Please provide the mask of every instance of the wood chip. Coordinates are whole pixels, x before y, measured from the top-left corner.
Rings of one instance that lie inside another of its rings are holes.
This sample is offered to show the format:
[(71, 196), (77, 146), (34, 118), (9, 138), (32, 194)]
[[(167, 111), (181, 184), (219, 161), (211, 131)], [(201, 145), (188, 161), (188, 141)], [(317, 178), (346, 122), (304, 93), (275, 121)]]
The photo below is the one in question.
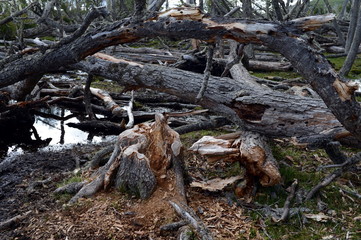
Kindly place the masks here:
[(222, 190), (229, 185), (230, 185), (243, 178), (240, 176), (235, 176), (233, 177), (227, 178), (225, 179), (217, 178), (207, 181), (194, 181), (189, 185), (192, 187), (198, 187), (204, 189), (202, 190), (214, 191), (218, 191)]

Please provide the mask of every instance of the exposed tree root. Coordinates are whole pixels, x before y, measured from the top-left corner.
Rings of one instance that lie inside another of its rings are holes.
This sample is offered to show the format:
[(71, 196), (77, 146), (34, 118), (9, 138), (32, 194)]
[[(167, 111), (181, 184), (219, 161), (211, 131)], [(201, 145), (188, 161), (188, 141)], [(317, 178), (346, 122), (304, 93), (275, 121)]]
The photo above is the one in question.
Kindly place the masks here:
[(5, 228), (10, 228), (21, 221), (25, 219), (32, 211), (29, 211), (23, 214), (20, 214), (12, 218), (2, 222), (0, 222), (0, 230), (7, 229)]
[(170, 203), (177, 213), (194, 228), (196, 232), (200, 235), (201, 239), (205, 240), (209, 240), (213, 239), (212, 235), (201, 220), (197, 217), (193, 210), (186, 205), (179, 203), (177, 203), (170, 201)]
[[(182, 145), (178, 134), (167, 125), (167, 118), (160, 114), (157, 114), (154, 123), (146, 123), (138, 125), (131, 129), (127, 130), (120, 134), (111, 156), (106, 164), (98, 169), (93, 175), (92, 179), (80, 189), (78, 193), (69, 202), (74, 203), (80, 198), (92, 196), (101, 189), (108, 189), (112, 186), (122, 190), (128, 191), (138, 196), (143, 199), (148, 198), (153, 192), (158, 184), (163, 183), (167, 174), (167, 170), (170, 166), (172, 161), (177, 177), (177, 184), (181, 198), (185, 201), (185, 193), (183, 180), (182, 169), (179, 157), (181, 153), (181, 149)], [(99, 153), (99, 157), (109, 152), (110, 147), (103, 152)], [(97, 165), (98, 157), (92, 163), (92, 165)]]
[(89, 163), (89, 167), (92, 169), (98, 168), (101, 164), (105, 156), (113, 152), (114, 148), (115, 147), (111, 145), (109, 146), (108, 146), (99, 151), (94, 155), (92, 159)]
[(180, 228), (188, 224), (188, 222), (183, 220), (181, 221), (180, 221), (164, 225), (160, 227), (160, 230), (163, 231), (176, 231)]
[(66, 193), (71, 194), (75, 194), (87, 183), (83, 181), (84, 182), (77, 182), (71, 183), (61, 187), (58, 188), (53, 192), (57, 194), (62, 194)]

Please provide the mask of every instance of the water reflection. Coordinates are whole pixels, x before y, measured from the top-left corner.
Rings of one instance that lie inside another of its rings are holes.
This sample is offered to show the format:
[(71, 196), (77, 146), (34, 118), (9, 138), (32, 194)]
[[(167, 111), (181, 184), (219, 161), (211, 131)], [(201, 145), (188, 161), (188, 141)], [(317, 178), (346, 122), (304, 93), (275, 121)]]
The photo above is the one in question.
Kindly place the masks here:
[(82, 118), (84, 116), (73, 114), (71, 111), (56, 107), (42, 110), (44, 114), (43, 116), (36, 116), (34, 126), (37, 130), (39, 134), (42, 138), (53, 138), (49, 144), (49, 145), (60, 144), (76, 143), (99, 142), (106, 138), (103, 136), (95, 136), (91, 134), (84, 132), (75, 128), (72, 128), (67, 125), (69, 123), (78, 123), (80, 122), (78, 118)]
[(59, 146), (71, 144), (86, 143), (96, 143), (111, 139), (111, 136), (96, 136), (91, 133), (84, 132), (75, 128), (71, 128), (66, 124), (71, 123), (80, 123), (79, 119), (83, 119), (84, 116), (59, 107), (50, 107), (52, 108), (43, 109), (35, 114), (34, 124), (27, 129), (22, 131), (22, 137), (17, 138), (15, 142), (10, 134), (4, 138), (9, 140), (0, 146), (0, 159), (3, 157), (15, 154), (21, 154), (25, 151), (34, 151), (47, 146)]

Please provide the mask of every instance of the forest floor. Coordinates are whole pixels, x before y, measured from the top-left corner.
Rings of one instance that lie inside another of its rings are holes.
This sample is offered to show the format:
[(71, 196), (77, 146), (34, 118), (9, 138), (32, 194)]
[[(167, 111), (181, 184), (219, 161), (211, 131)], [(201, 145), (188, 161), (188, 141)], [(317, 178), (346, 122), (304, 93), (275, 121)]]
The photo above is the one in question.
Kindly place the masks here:
[[(87, 173), (74, 173), (76, 156), (83, 162), (91, 160), (92, 155), (107, 144), (114, 144), (109, 142), (100, 144), (75, 145), (71, 148), (58, 151), (41, 151), (22, 154), (0, 163), (0, 183), (1, 187), (0, 212), (0, 222), (20, 214), (31, 211), (26, 218), (10, 228), (0, 231), (0, 239), (70, 239), (176, 239), (177, 232), (160, 232), (160, 226), (180, 220), (168, 202), (167, 192), (160, 187), (149, 200), (140, 200), (133, 196), (112, 189), (107, 192), (102, 192), (91, 198), (81, 200), (76, 204), (70, 206), (66, 204), (70, 197), (69, 195), (56, 195), (52, 192), (60, 185), (74, 181), (81, 181)], [(324, 189), (317, 199), (312, 200), (304, 205), (308, 211), (297, 214), (284, 223), (276, 223), (260, 209), (242, 206), (233, 198), (233, 188), (229, 187), (220, 192), (209, 192), (194, 188), (188, 188), (187, 193), (189, 205), (203, 221), (217, 239), (361, 239), (361, 211), (359, 207), (361, 200), (344, 192), (342, 189), (352, 189), (361, 192), (361, 178), (349, 172)], [(263, 206), (267, 205), (273, 208), (282, 207), (288, 194), (287, 190), (295, 177), (299, 180), (300, 188), (309, 189), (316, 184), (327, 174), (316, 170), (318, 166), (332, 163), (321, 150), (314, 151), (296, 148), (283, 139), (272, 143), (273, 153), (278, 161), (283, 178), (283, 184), (269, 188), (259, 188), (253, 202)], [(200, 156), (186, 152), (185, 160), (189, 174), (193, 177), (201, 176), (206, 178), (223, 177), (242, 174), (242, 170), (238, 164), (217, 163), (209, 164)], [(181, 136), (186, 148), (193, 142), (204, 135), (218, 135), (225, 131), (198, 131)], [(35, 182), (50, 179), (40, 184)], [(194, 235), (192, 239), (198, 239)]]
[[(41, 239), (61, 240), (144, 239), (176, 239), (177, 232), (160, 232), (160, 226), (180, 220), (168, 202), (169, 197), (164, 189), (159, 188), (149, 200), (140, 200), (133, 196), (111, 188), (108, 192), (101, 192), (92, 198), (82, 199), (77, 203), (70, 206), (65, 203), (72, 197), (66, 194), (57, 195), (53, 193), (56, 188), (70, 182), (78, 182), (84, 180), (88, 174), (86, 170), (74, 173), (77, 158), (83, 163), (88, 162), (97, 151), (114, 142), (105, 142), (98, 144), (73, 145), (69, 148), (58, 150), (27, 152), (10, 157), (5, 160), (0, 159), (0, 222), (31, 211), (25, 218), (9, 228), (0, 230), (0, 240), (34, 240)], [(234, 185), (218, 192), (209, 192), (194, 188), (187, 188), (188, 205), (192, 208), (214, 235), (216, 239), (361, 239), (361, 199), (347, 192), (361, 192), (361, 177), (354, 173), (346, 173), (322, 190), (320, 194), (314, 199), (302, 204), (294, 202), (292, 207), (304, 207), (305, 211), (299, 212), (285, 222), (276, 222), (262, 210), (282, 208), (289, 193), (289, 188), (294, 179), (298, 179), (300, 192), (307, 192), (334, 169), (318, 170), (319, 166), (332, 164), (323, 150), (312, 150), (294, 146), (287, 140), (276, 139), (271, 143), (272, 151), (279, 165), (283, 180), (282, 184), (267, 188), (259, 187), (252, 202), (263, 208), (242, 205), (233, 195)], [(186, 151), (184, 158), (187, 170), (193, 178), (211, 179), (215, 177), (223, 178), (238, 175), (242, 175), (243, 171), (239, 164), (221, 163), (209, 164), (200, 156)], [(181, 137), (186, 150), (194, 142), (205, 135), (221, 135), (224, 130), (201, 131), (185, 134)], [(344, 59), (333, 61), (337, 70)], [(260, 77), (273, 75), (272, 73), (262, 73)], [(342, 149), (352, 154), (354, 149)], [(299, 75), (285, 75), (285, 79)], [(194, 234), (190, 239), (198, 239)], [(361, 68), (360, 62), (355, 66)], [(280, 76), (279, 72), (273, 74)], [(354, 78), (360, 78), (359, 74)]]

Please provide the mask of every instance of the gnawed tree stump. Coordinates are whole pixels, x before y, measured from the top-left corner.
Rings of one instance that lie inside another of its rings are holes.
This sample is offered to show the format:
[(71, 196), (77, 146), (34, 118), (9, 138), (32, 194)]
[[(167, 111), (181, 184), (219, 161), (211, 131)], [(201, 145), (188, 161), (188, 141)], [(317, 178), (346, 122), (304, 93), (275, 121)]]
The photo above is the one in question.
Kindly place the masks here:
[(267, 143), (264, 137), (257, 133), (249, 132), (243, 131), (245, 132), (239, 132), (216, 137), (205, 136), (192, 145), (189, 150), (196, 152), (206, 157), (208, 161), (213, 162), (221, 160), (231, 162), (238, 161), (246, 169), (244, 183), (236, 187), (236, 194), (240, 197), (250, 198), (254, 185), (254, 181), (258, 180), (262, 186), (272, 186), (281, 182), (281, 177), (276, 160), (275, 160)]
[[(138, 196), (143, 199), (150, 197), (158, 185), (168, 181), (167, 176), (167, 171), (173, 161), (179, 161), (178, 157), (180, 156), (182, 147), (179, 134), (170, 128), (167, 124), (167, 118), (160, 114), (155, 114), (155, 122), (139, 124), (132, 128), (122, 132), (119, 136), (113, 152), (107, 163), (96, 171), (91, 181), (83, 186), (79, 191), (70, 201), (70, 203), (76, 202), (79, 198), (91, 196), (100, 190), (109, 188), (114, 185), (119, 189), (129, 192)], [(180, 198), (183, 199), (185, 194), (180, 193)]]

